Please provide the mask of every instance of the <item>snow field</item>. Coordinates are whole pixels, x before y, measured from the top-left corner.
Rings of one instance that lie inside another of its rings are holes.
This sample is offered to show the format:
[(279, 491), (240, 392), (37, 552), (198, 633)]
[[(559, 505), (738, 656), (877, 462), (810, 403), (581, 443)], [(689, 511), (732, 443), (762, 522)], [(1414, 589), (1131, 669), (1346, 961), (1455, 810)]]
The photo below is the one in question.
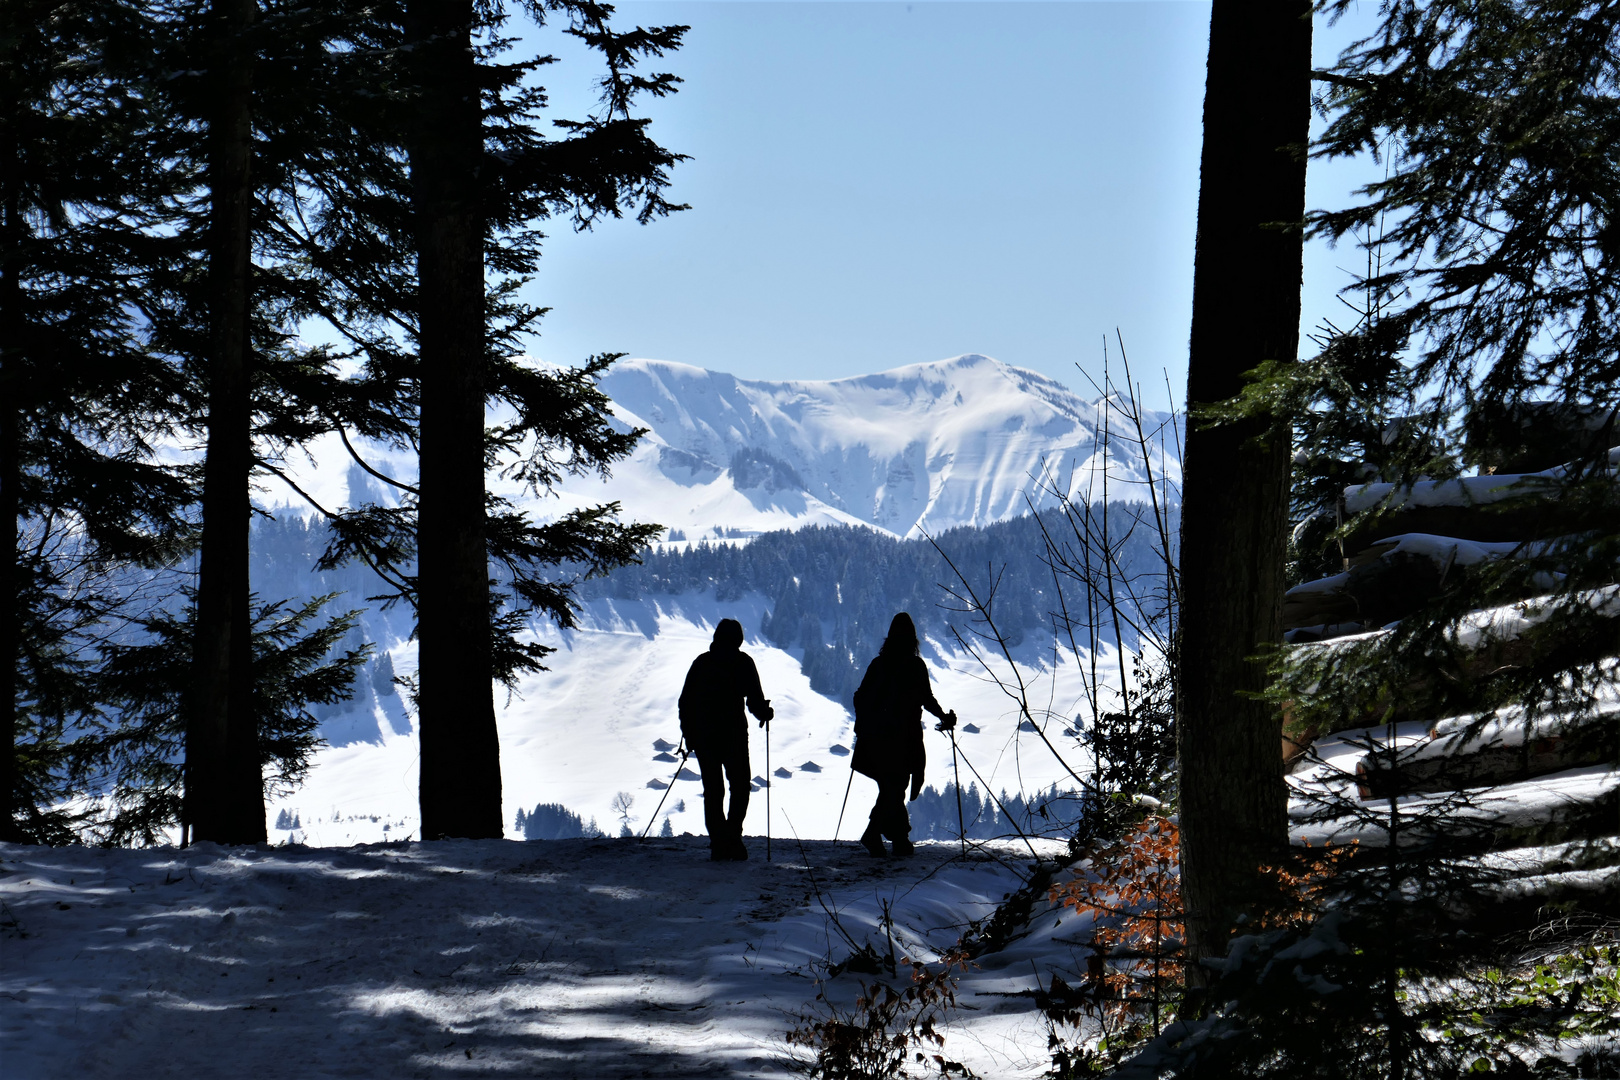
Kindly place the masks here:
[[(849, 758), (829, 750), (853, 745), (853, 718), (843, 706), (811, 690), (795, 655), (758, 640), (757, 630), (768, 603), (756, 594), (720, 604), (709, 594), (592, 603), (578, 632), (544, 631), (539, 639), (560, 650), (548, 658), (551, 670), (528, 677), (510, 699), (496, 687), (503, 773), (503, 816), (510, 839), (522, 838), (514, 826), (517, 810), (557, 802), (614, 835), (621, 824), (609, 805), (620, 790), (634, 795), (631, 826), (639, 836), (665, 792), (648, 784), (670, 784), (677, 764), (656, 759), (655, 742), (680, 743), (677, 701), (690, 661), (707, 649), (720, 617), (738, 617), (750, 637), (743, 648), (756, 660), (764, 689), (777, 714), (771, 726), (770, 771), (766, 767), (764, 731), (750, 722), (751, 776), (787, 769), (790, 777), (772, 776), (770, 833), (776, 838), (833, 838), (847, 785), (850, 793), (840, 836), (856, 837), (877, 794), (874, 781), (849, 772)], [(417, 837), (417, 741), (409, 734), (385, 734), (380, 742), (320, 750), (304, 787), (270, 806), (271, 822), (285, 809), (300, 816), (299, 841), (312, 845), (345, 845)], [(1019, 709), (972, 658), (931, 641), (926, 651), (938, 701), (981, 732), (958, 732), (962, 786), (976, 782), (973, 767), (994, 790), (1033, 792), (1079, 785), (1034, 732), (1020, 729)], [(1039, 653), (1031, 647), (1018, 654), (1022, 675), (1031, 685), (1031, 706), (1071, 768), (1085, 776), (1090, 761), (1064, 730), (1086, 706), (1080, 666), (1068, 651)], [(669, 816), (674, 833), (704, 833), (700, 782), (676, 778), (651, 833)], [(928, 783), (942, 789), (951, 778), (951, 744), (927, 716)], [(751, 795), (746, 829), (765, 834), (766, 791)], [(409, 642), (390, 651), (396, 672), (415, 672), (415, 644)], [(1118, 671), (1118, 660), (1111, 648), (1097, 657), (1100, 672)], [(1001, 660), (992, 668), (1010, 683), (1010, 668)], [(683, 773), (696, 778), (697, 762), (692, 758)], [(293, 838), (288, 831), (274, 830), (274, 841)], [(807, 761), (820, 765), (820, 772), (801, 769)]]
[[(1, 1031), (8, 1079), (245, 1074), (265, 1078), (515, 1075), (543, 1077), (767, 1077), (787, 1074), (784, 1035), (815, 1003), (817, 964), (850, 952), (830, 913), (854, 939), (888, 951), (878, 915), (884, 900), (892, 907), (897, 955), (930, 959), (1020, 883), (1029, 852), (998, 842), (958, 858), (956, 845), (924, 844), (915, 860), (872, 860), (853, 844), (793, 843), (771, 863), (710, 864), (702, 840), (451, 841), (344, 848), (41, 849), (0, 844)], [(1083, 966), (1064, 939), (1078, 922), (1047, 910), (1028, 935), (965, 976), (945, 1051), (987, 1076), (1037, 1076), (1045, 1067), (1045, 1030), (1027, 995), (1033, 965), (1072, 980)], [(861, 977), (845, 974), (828, 985), (835, 999), (851, 999)]]

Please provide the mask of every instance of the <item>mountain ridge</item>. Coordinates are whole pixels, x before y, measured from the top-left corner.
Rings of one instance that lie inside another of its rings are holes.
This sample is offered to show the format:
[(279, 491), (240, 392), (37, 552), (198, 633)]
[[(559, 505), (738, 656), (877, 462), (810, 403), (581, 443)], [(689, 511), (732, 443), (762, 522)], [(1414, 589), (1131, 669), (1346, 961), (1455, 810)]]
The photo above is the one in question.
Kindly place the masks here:
[[(1089, 401), (1047, 376), (974, 353), (836, 380), (753, 380), (681, 363), (641, 358), (620, 361), (601, 378), (619, 424), (649, 430), (640, 449), (614, 469), (614, 479), (585, 489), (620, 499), (628, 516), (659, 521), (681, 533), (720, 536), (723, 528), (747, 534), (812, 524), (859, 524), (909, 538), (962, 525), (984, 525), (1054, 504), (1060, 495), (1081, 495), (1100, 478), (1106, 457), (1110, 481), (1137, 484), (1163, 479), (1135, 446), (1104, 437), (1121, 416), (1101, 398)], [(1153, 455), (1158, 457), (1169, 414), (1144, 413)], [(685, 498), (656, 498), (656, 488), (672, 483), (684, 491)], [(745, 470), (736, 467), (751, 462), (765, 467)]]

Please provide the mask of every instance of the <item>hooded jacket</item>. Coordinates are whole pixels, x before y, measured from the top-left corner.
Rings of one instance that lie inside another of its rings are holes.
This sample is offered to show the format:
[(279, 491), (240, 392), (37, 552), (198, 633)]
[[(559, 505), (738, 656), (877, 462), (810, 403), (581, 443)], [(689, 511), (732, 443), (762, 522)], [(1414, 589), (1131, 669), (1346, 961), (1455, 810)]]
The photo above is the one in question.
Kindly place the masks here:
[(754, 660), (736, 647), (717, 643), (695, 659), (688, 672), (678, 705), (681, 728), (689, 748), (698, 755), (714, 750), (724, 751), (747, 746), (748, 731), (744, 707), (757, 716), (763, 716), (767, 706)]

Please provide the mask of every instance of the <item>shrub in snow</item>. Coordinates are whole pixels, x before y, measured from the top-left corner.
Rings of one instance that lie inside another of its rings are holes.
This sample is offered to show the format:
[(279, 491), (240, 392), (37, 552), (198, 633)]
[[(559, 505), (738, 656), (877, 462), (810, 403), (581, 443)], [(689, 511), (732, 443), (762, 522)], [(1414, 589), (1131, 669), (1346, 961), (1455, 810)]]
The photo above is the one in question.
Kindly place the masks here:
[(943, 1056), (944, 1036), (937, 1028), (946, 1013), (956, 1007), (957, 976), (952, 972), (967, 967), (966, 954), (948, 952), (936, 968), (906, 960), (911, 972), (906, 984), (898, 989), (881, 980), (861, 984), (861, 991), (852, 1009), (840, 1008), (825, 992), (816, 995), (824, 1010), (820, 1016), (807, 1016), (787, 1035), (790, 1045), (809, 1048), (814, 1056), (793, 1062), (800, 1073), (818, 1080), (871, 1080), (929, 1075), (970, 1077), (974, 1075), (966, 1066)]

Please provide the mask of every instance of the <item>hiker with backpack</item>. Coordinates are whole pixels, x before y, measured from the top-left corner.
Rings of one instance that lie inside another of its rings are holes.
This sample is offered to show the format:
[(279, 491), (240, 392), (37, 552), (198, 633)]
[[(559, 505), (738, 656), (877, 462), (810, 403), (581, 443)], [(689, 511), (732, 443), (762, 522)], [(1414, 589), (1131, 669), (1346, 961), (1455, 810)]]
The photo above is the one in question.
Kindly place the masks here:
[(882, 838), (890, 839), (896, 857), (914, 854), (904, 793), (909, 780), (912, 802), (921, 795), (926, 760), (921, 715), (924, 708), (940, 720), (939, 730), (952, 731), (956, 722), (955, 712), (945, 713), (933, 695), (925, 662), (921, 659), (917, 633), (911, 617), (902, 611), (893, 618), (886, 638), (855, 693), (856, 735), (851, 768), (877, 781), (879, 789), (868, 827), (859, 840), (872, 856), (887, 857)]
[[(749, 857), (741, 837), (750, 794), (750, 771), (745, 706), (764, 728), (775, 714), (763, 695), (757, 669), (751, 657), (741, 651), (745, 632), (738, 621), (726, 617), (717, 624), (710, 649), (697, 657), (689, 669), (678, 705), (682, 733), (687, 747), (698, 757), (702, 782), (706, 826), (710, 839), (710, 858), (714, 861), (743, 861)], [(729, 813), (724, 805), (727, 781), (731, 795)]]

